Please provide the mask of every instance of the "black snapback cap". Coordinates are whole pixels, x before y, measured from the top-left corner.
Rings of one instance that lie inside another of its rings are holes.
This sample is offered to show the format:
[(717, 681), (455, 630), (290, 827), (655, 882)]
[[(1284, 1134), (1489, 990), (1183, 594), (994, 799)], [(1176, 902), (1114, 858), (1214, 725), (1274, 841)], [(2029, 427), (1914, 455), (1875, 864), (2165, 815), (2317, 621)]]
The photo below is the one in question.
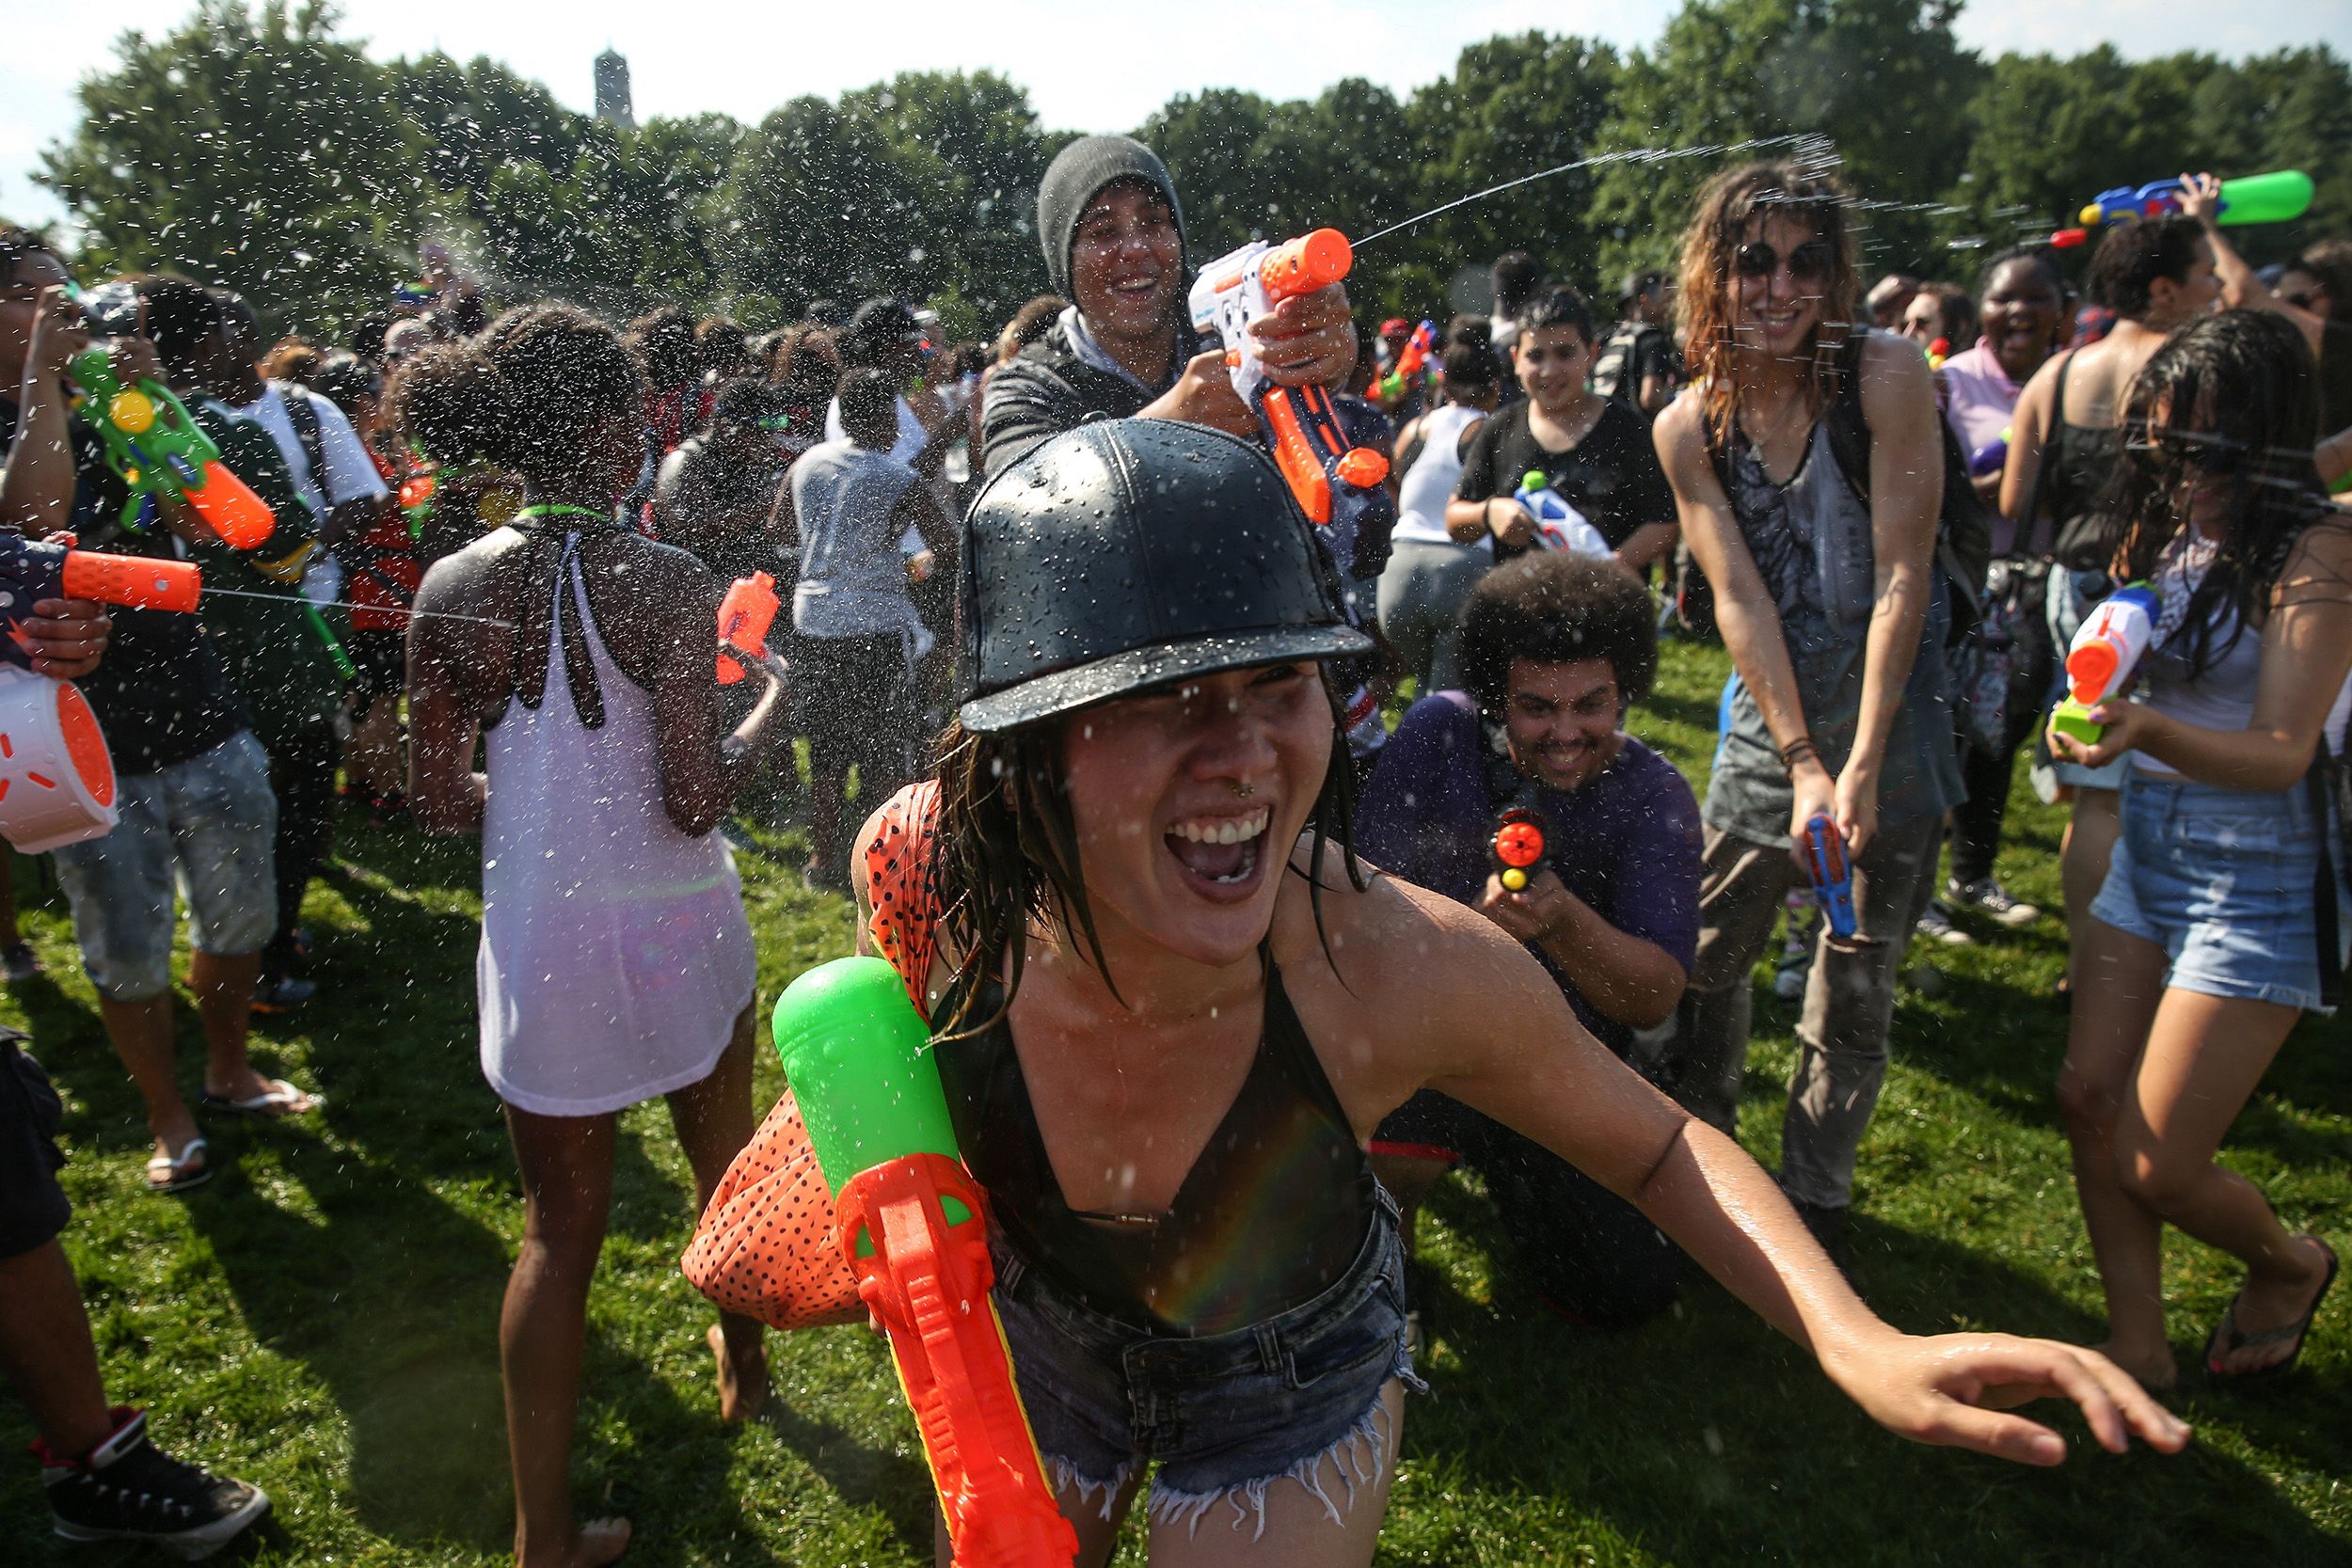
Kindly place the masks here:
[(977, 733), (1008, 729), (1171, 681), (1236, 668), (1370, 652), (1372, 641), (1346, 622), (1328, 557), (1268, 457), (1250, 443), (1204, 427), (1158, 419), (1091, 421), (1057, 436), (996, 476), (975, 501), (964, 522), (960, 585), (961, 722)]

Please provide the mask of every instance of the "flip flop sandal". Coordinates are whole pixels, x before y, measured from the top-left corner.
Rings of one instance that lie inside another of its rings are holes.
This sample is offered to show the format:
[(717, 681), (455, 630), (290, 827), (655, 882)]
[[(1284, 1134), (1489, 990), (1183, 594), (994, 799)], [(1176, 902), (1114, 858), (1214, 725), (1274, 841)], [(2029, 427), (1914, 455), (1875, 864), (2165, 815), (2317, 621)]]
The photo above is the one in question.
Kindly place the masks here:
[[(2316, 1316), (2337, 1278), (2340, 1264), (2336, 1253), (2317, 1237), (2312, 1237), (2328, 1255), (2324, 1281), (2308, 1307), (2296, 1321), (2270, 1329), (2250, 1334), (2243, 1334), (2236, 1328), (2235, 1297), (2208, 1339), (2204, 1354), (2206, 1375), (2217, 1381), (2242, 1382), (2282, 1376), (2296, 1368)], [(2239, 1350), (2291, 1342), (2294, 1350), (2280, 1361), (2248, 1371), (2232, 1373), (2221, 1369), (2221, 1359)]]
[(323, 1102), (323, 1096), (300, 1090), (284, 1080), (264, 1080), (264, 1092), (243, 1100), (232, 1100), (207, 1090), (200, 1094), (200, 1104), (211, 1110), (249, 1117), (279, 1118), (306, 1114)]
[(177, 1158), (159, 1152), (150, 1158), (145, 1166), (145, 1183), (151, 1194), (165, 1195), (180, 1193), (208, 1181), (214, 1174), (209, 1164), (206, 1140), (199, 1135), (185, 1145)]

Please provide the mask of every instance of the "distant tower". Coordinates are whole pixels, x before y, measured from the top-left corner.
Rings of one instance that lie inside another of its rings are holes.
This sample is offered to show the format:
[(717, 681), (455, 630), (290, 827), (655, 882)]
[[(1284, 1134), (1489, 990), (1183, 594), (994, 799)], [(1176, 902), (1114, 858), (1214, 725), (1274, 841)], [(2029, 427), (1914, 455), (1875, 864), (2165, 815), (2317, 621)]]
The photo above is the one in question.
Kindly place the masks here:
[(631, 98), (628, 65), (625, 56), (609, 47), (594, 60), (595, 83), (595, 118), (628, 129), (635, 127)]

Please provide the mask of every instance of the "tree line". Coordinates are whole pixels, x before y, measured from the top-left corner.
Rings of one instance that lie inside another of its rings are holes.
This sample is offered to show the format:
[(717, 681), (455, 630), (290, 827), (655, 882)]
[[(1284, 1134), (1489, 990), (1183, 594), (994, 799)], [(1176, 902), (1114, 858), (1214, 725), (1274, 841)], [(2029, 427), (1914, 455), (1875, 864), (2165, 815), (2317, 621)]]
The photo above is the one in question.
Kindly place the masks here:
[[(756, 328), (797, 318), (811, 301), (892, 293), (934, 304), (958, 336), (989, 333), (1046, 281), (1032, 225), (1039, 175), (1073, 134), (1042, 127), (1024, 87), (993, 71), (906, 72), (833, 99), (803, 95), (748, 125), (716, 113), (619, 128), (562, 107), (543, 87), (485, 57), (370, 60), (328, 4), (203, 0), (190, 19), (164, 35), (123, 34), (112, 68), (82, 84), (83, 122), (37, 174), (74, 214), (88, 270), (169, 269), (239, 288), (276, 322), (330, 325), (379, 306), (414, 269), (420, 240), (448, 243), (503, 298), (563, 295), (619, 316), (667, 301), (718, 305)], [(1192, 257), (1328, 223), (1359, 237), (1481, 187), (1616, 150), (1705, 147), (1803, 131), (1828, 136), (1865, 213), (1866, 265), (1967, 280), (1982, 253), (2050, 232), (2100, 189), (2201, 167), (2230, 175), (2299, 166), (2318, 181), (2318, 199), (2304, 221), (2246, 231), (2259, 261), (2352, 228), (2352, 70), (2323, 45), (2231, 62), (2193, 52), (2133, 63), (2104, 44), (2082, 55), (1978, 56), (1954, 38), (1958, 0), (1687, 0), (1654, 47), (1626, 53), (1586, 39), (1528, 32), (1465, 47), (1448, 74), (1405, 96), (1354, 78), (1297, 103), (1217, 87), (1172, 97), (1134, 129), (1167, 160), (1180, 187)], [(1350, 290), (1373, 313), (1422, 316), (1467, 302), (1462, 272), (1515, 248), (1591, 292), (1629, 267), (1666, 264), (1710, 157), (1583, 167), (1433, 218), (1369, 247)]]

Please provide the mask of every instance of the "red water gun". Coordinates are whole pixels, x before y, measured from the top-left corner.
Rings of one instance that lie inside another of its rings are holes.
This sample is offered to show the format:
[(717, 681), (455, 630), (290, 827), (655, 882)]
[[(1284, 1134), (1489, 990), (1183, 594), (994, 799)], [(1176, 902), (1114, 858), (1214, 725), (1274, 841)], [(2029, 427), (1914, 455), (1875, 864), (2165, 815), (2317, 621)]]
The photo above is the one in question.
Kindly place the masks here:
[(1543, 862), (1547, 847), (1544, 819), (1539, 813), (1528, 808), (1510, 808), (1502, 814), (1489, 849), (1499, 880), (1507, 890), (1517, 893), (1524, 890)]

